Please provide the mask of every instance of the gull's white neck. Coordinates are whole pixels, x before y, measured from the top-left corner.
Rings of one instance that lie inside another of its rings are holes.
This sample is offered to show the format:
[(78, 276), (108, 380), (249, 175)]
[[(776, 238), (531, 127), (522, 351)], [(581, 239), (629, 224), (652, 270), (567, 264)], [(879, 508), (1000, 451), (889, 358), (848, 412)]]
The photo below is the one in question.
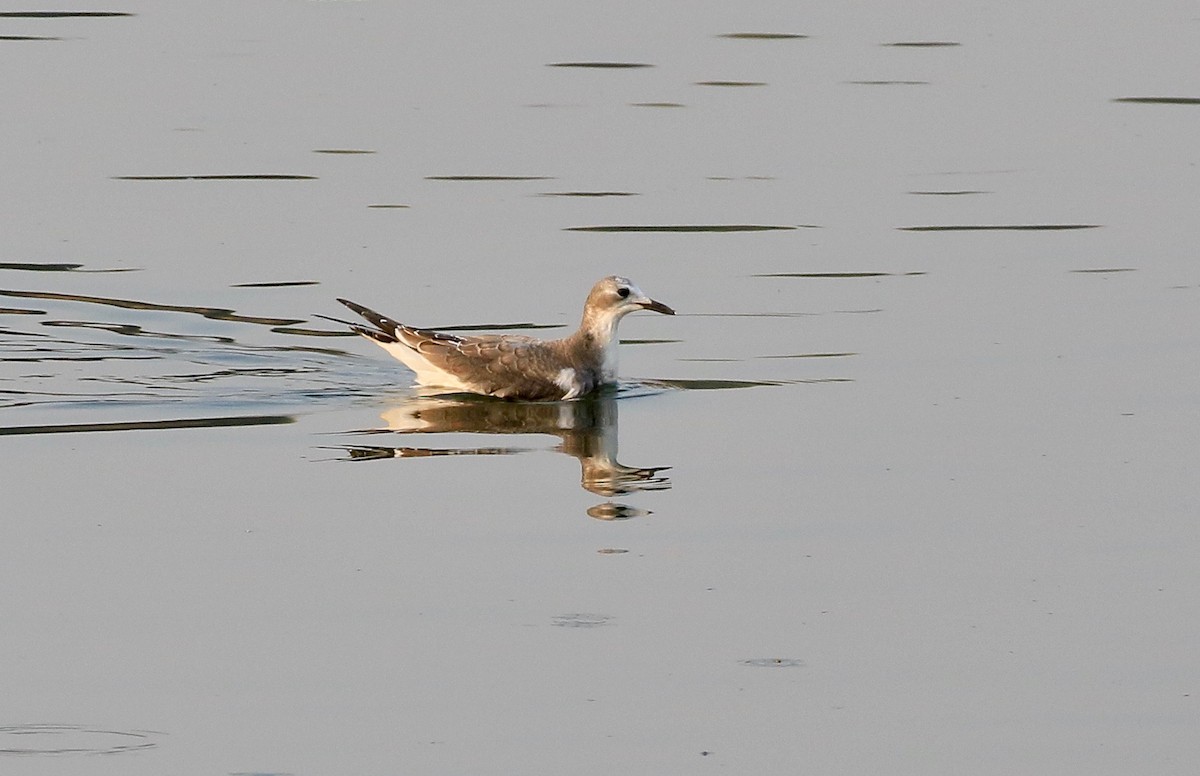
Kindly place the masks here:
[(585, 312), (579, 331), (571, 338), (575, 340), (575, 347), (589, 351), (591, 358), (599, 358), (599, 371), (604, 382), (615, 382), (618, 370), (618, 344), (617, 329), (619, 321), (630, 311), (605, 310), (599, 311), (589, 309)]

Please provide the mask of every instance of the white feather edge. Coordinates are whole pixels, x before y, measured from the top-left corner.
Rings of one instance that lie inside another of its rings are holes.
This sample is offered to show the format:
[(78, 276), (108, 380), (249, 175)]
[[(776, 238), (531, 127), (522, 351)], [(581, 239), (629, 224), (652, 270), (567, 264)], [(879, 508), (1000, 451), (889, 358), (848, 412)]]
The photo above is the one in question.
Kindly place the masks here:
[(456, 391), (475, 391), (473, 387), (453, 374), (433, 365), (420, 354), (401, 342), (383, 343), (376, 340), (372, 340), (395, 358), (400, 361), (416, 374), (416, 381), (419, 385), (444, 388)]

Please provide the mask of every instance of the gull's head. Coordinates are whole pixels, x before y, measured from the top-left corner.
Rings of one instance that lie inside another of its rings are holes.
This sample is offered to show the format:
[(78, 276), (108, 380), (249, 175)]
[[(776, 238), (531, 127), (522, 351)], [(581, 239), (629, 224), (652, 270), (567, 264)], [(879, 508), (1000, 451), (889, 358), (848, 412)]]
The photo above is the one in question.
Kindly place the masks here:
[(585, 307), (585, 317), (593, 320), (611, 322), (612, 325), (629, 313), (644, 309), (674, 316), (674, 310), (666, 305), (649, 297), (628, 278), (613, 275), (596, 282), (589, 294)]

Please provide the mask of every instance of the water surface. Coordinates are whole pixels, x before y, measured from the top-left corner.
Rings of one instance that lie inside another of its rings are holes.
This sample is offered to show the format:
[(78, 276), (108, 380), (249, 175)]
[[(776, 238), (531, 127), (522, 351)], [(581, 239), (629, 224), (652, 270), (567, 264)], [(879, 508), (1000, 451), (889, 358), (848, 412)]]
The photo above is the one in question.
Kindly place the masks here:
[[(919, 6), (573, 6), (355, 2), (179, 3), (0, 11), (3, 105), (0, 258), (0, 443), (4, 456), (0, 772), (8, 775), (612, 773), (1191, 774), (1199, 768), (1195, 464), (1200, 436), (1195, 211), (1195, 16), (1171, 5)], [(625, 319), (619, 388), (584, 402), (533, 405), (418, 395), (405, 368), (334, 320), (345, 296), (415, 325), (560, 337), (576, 325), (587, 288), (607, 273), (626, 274), (681, 314)]]

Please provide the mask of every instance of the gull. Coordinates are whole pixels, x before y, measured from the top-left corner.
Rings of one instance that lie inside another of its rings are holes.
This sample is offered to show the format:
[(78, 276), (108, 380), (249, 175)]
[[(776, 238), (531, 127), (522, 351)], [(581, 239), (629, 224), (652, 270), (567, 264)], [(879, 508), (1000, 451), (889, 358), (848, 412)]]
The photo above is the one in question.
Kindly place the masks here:
[(649, 297), (626, 277), (610, 276), (596, 282), (587, 297), (579, 330), (562, 339), (545, 340), (519, 335), (460, 336), (407, 326), (344, 298), (337, 300), (367, 320), (374, 328), (352, 324), (350, 329), (376, 343), (416, 373), (417, 384), (438, 392), (464, 392), (517, 400), (543, 401), (572, 400), (617, 381), (618, 353), (617, 325), (625, 315), (643, 309), (674, 316), (674, 309)]

